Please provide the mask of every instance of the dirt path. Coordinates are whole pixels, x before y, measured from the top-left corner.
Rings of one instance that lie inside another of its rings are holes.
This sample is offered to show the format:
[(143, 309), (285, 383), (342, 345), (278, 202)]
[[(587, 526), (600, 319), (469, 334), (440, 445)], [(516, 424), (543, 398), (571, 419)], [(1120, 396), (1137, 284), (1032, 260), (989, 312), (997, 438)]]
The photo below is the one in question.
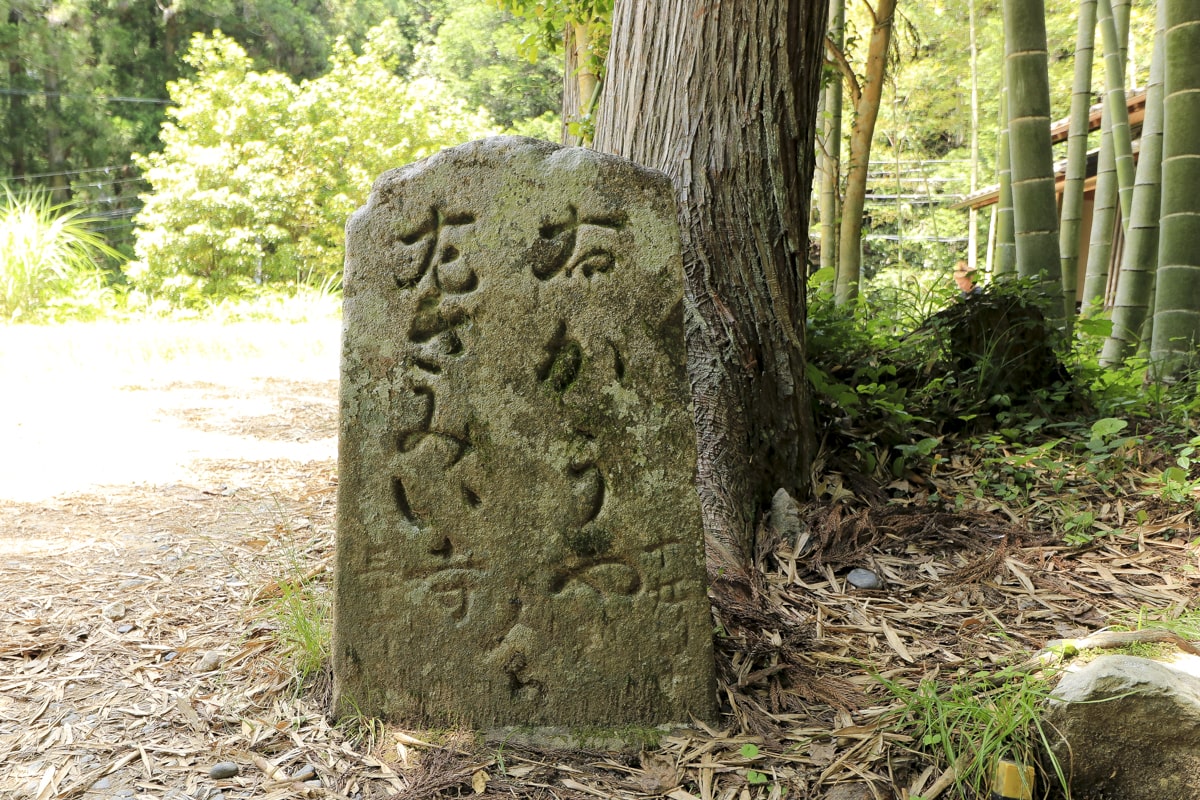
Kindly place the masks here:
[(333, 764), (330, 732), (318, 711), (295, 699), (293, 669), (279, 658), (270, 602), (251, 603), (275, 579), (319, 571), (331, 551), (335, 486), (337, 322), (318, 325), (195, 327), (168, 335), (205, 340), (205, 348), (172, 349), (165, 329), (146, 326), (0, 330), (0, 374), (5, 376), (0, 427), (0, 797), (43, 799), (77, 797), (227, 798), (287, 796), (296, 789), (277, 786), (260, 770), (218, 783), (207, 776), (216, 761), (267, 758), (289, 775), (306, 766), (354, 775), (355, 763)]

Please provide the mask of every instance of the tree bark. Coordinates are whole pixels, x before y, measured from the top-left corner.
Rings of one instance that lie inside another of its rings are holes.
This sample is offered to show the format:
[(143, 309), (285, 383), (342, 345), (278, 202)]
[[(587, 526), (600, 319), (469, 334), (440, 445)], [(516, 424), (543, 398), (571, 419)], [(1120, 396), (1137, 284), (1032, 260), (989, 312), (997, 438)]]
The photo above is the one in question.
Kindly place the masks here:
[(698, 489), (704, 509), (711, 577), (737, 581), (752, 555), (755, 530), (777, 488), (800, 496), (807, 488), (814, 435), (804, 362), (806, 257), (817, 101), (827, 10), (826, 0), (745, 0), (715, 4), (700, 0), (622, 0), (616, 4), (605, 87), (594, 146), (666, 172), (676, 187), (682, 236), (688, 308), (687, 345), (699, 450)]

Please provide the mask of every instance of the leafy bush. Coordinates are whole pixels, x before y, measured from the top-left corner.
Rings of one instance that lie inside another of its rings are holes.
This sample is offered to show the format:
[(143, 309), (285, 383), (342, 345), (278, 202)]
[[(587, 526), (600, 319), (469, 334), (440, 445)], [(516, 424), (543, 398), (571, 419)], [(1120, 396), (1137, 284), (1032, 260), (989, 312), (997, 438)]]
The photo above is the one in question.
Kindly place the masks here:
[(104, 304), (107, 294), (96, 260), (108, 257), (119, 258), (119, 254), (106, 244), (102, 237), (89, 229), (89, 220), (80, 216), (81, 209), (54, 203), (48, 193), (36, 191), (20, 195), (8, 190), (0, 201), (0, 319), (13, 320), (44, 316), (93, 316)]
[(219, 33), (195, 37), (185, 59), (196, 71), (195, 77), (169, 86), (175, 106), (162, 130), (163, 152), (137, 158), (153, 190), (137, 220), (137, 258), (127, 274), (136, 290), (184, 305), (201, 306), (215, 298), (240, 295), (255, 284), (320, 284), (340, 270), (346, 217), (365, 200), (373, 180), (383, 171), (490, 132), (486, 118), (447, 98), (440, 85), (429, 79), (406, 83), (395, 76), (387, 42), (397, 41), (391, 26), (382, 26), (373, 32), (360, 57), (339, 41), (325, 76), (298, 84), (280, 73), (254, 71), (247, 55), (235, 42)]

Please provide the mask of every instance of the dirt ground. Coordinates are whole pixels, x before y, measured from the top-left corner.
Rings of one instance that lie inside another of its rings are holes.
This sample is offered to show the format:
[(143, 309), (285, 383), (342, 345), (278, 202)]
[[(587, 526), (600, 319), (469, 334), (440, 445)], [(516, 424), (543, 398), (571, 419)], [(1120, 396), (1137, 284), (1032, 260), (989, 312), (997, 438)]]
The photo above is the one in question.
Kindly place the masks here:
[[(763, 540), (753, 597), (744, 605), (718, 603), (722, 725), (667, 735), (656, 750), (625, 756), (483, 747), (448, 736), (370, 726), (336, 728), (326, 719), (321, 679), (302, 686), (279, 638), (278, 581), (305, 576), (317, 597), (329, 591), (335, 493), (337, 322), (296, 325), (103, 325), (0, 329), (0, 797), (27, 800), (79, 798), (181, 800), (426, 798), (448, 796), (710, 800), (931, 797), (949, 787), (947, 765), (911, 751), (912, 741), (889, 724), (896, 701), (881, 690), (876, 674), (905, 686), (1023, 658), (1053, 638), (1079, 636), (1150, 609), (1170, 614), (1194, 607), (1200, 564), (1192, 513), (1138, 497), (1106, 501), (1099, 519), (1125, 525), (1126, 534), (1074, 548), (994, 502), (948, 513), (925, 503), (933, 489), (948, 497), (971, 487), (976, 467), (969, 459), (891, 487), (889, 503), (852, 503), (850, 484), (834, 472), (822, 475), (799, 540)], [(852, 567), (870, 567), (884, 583), (878, 590), (857, 590), (845, 578)], [(238, 775), (214, 779), (209, 771), (220, 762), (237, 763)]]
[[(63, 329), (0, 330), (0, 448), (0, 796), (14, 798), (218, 797), (218, 784), (207, 776), (216, 761), (243, 761), (248, 751), (271, 752), (283, 768), (308, 764), (305, 736), (329, 737), (321, 712), (306, 707), (271, 636), (270, 603), (252, 603), (256, 593), (276, 579), (320, 570), (332, 551), (336, 438), (337, 322), (274, 329), (251, 325), (169, 331), (159, 327), (76, 326)], [(225, 798), (270, 796), (269, 778), (221, 780)], [(207, 342), (202, 348), (182, 344), (197, 335)]]

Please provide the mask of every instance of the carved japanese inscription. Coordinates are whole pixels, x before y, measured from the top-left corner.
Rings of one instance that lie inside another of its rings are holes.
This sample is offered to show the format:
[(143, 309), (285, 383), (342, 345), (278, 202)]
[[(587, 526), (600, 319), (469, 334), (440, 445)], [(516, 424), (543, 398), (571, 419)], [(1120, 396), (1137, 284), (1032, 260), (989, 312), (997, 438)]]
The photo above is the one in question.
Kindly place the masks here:
[(458, 147), (383, 176), (347, 226), (334, 658), (337, 709), (430, 725), (467, 723), (475, 726), (660, 724), (712, 717), (715, 702), (710, 617), (705, 590), (700, 514), (694, 488), (695, 450), (684, 361), (682, 271), (671, 186), (665, 177), (611, 156), (514, 137), (499, 137)]

